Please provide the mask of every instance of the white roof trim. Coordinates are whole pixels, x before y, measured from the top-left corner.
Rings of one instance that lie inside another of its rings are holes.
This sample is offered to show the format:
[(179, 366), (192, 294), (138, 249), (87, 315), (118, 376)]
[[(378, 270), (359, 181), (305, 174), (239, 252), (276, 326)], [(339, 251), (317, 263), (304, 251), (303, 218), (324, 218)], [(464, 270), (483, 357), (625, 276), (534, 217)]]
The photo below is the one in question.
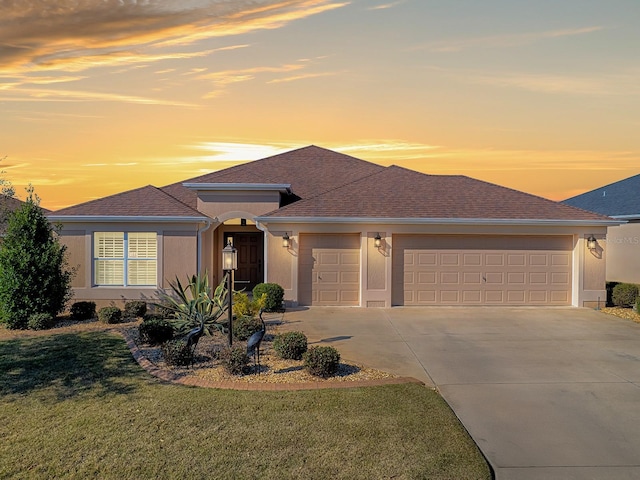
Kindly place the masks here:
[(274, 191), (289, 192), (291, 189), (291, 184), (280, 184), (258, 183), (194, 183), (188, 182), (182, 184), (184, 187), (195, 190), (212, 191)]
[(482, 218), (478, 219), (472, 218), (407, 218), (359, 217), (267, 217), (258, 216), (254, 219), (264, 224), (275, 223), (369, 223), (392, 224), (448, 224), (471, 225), (545, 225), (558, 226), (562, 225), (571, 226), (609, 226), (618, 225), (626, 222), (611, 220), (564, 220), (542, 219), (486, 219)]
[(198, 217), (174, 216), (110, 216), (88, 215), (50, 215), (46, 217), (51, 221), (64, 222), (104, 222), (113, 223), (117, 222), (126, 223), (164, 223), (168, 222), (175, 223), (190, 223), (211, 221), (208, 217), (202, 216)]
[(640, 212), (639, 214), (623, 215), (610, 215), (611, 218), (619, 219), (623, 220), (624, 219), (640, 219)]

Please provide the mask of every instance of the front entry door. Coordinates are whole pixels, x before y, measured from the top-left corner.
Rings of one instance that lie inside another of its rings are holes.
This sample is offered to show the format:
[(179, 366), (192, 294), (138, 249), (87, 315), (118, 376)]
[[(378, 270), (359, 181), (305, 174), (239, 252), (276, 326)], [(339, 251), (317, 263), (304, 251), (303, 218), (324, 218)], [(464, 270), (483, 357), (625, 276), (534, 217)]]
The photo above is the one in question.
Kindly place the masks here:
[(234, 290), (243, 290), (250, 293), (256, 285), (263, 282), (263, 233), (233, 233), (233, 243), (237, 251), (237, 269), (235, 273)]

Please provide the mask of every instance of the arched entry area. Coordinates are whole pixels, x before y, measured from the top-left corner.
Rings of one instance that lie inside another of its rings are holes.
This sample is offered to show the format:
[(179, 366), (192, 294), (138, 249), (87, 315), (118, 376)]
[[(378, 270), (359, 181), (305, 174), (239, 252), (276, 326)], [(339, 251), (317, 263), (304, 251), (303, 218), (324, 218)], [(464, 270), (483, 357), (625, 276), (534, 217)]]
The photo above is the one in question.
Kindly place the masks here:
[(264, 233), (256, 228), (255, 224), (251, 219), (245, 218), (233, 218), (225, 221), (217, 230), (218, 231), (220, 244), (224, 246), (230, 243), (237, 249), (237, 269), (234, 273), (234, 290), (244, 290), (248, 292), (252, 291), (256, 284), (264, 282)]

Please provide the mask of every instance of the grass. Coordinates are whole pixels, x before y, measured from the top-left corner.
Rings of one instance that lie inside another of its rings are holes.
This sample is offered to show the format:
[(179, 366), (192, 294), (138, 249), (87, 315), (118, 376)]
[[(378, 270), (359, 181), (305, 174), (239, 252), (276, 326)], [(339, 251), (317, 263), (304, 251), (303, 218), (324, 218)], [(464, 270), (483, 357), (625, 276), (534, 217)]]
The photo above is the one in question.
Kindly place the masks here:
[(0, 341), (0, 454), (0, 478), (198, 479), (203, 478), (230, 479), (307, 479), (342, 478), (347, 479), (418, 478), (443, 479), (489, 479), (491, 474), (479, 451), (441, 397), (430, 389), (414, 384), (334, 390), (286, 392), (249, 392), (194, 388), (163, 383), (148, 375), (134, 362), (121, 337), (104, 331), (29, 337)]

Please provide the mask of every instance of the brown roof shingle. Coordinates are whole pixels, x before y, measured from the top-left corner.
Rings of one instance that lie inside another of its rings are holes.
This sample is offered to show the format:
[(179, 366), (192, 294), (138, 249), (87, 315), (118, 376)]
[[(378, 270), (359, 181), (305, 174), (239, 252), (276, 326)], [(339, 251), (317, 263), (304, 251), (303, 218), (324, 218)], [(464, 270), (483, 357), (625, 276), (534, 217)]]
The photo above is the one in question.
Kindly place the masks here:
[(293, 194), (301, 198), (308, 198), (336, 188), (359, 179), (382, 171), (385, 167), (330, 150), (312, 145), (298, 149), (211, 173), (206, 175), (189, 180), (182, 183), (257, 183), (290, 184)]
[(53, 213), (52, 216), (106, 216), (139, 217), (203, 217), (201, 213), (176, 199), (167, 193), (153, 186), (149, 185), (140, 188), (109, 196), (59, 210)]
[(340, 217), (363, 218), (493, 219), (585, 220), (602, 221), (609, 218), (529, 194), (464, 176), (428, 175), (396, 166), (391, 166), (377, 173), (316, 197), (299, 201), (265, 215), (265, 217)]

